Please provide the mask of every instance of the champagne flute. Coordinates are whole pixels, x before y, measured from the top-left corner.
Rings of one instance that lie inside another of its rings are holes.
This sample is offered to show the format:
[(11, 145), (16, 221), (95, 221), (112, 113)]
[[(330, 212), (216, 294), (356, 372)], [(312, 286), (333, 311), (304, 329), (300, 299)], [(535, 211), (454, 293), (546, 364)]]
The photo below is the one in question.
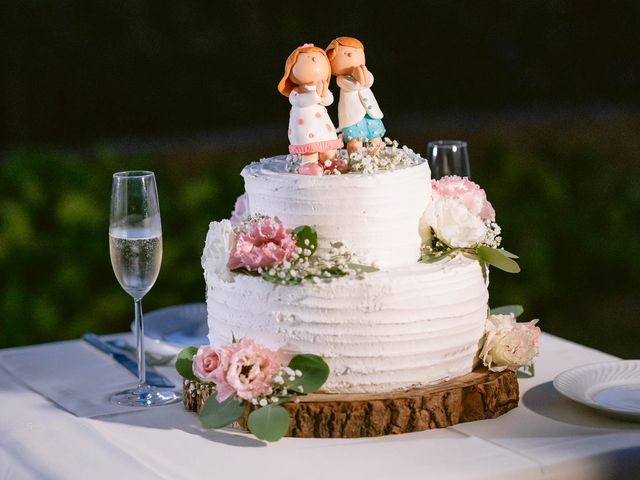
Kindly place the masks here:
[(445, 176), (452, 175), (456, 175), (470, 178), (470, 170), (467, 143), (463, 141), (457, 141), (442, 140), (438, 141), (433, 141), (428, 143), (427, 152), (427, 156), (431, 170), (433, 179), (437, 180)]
[(138, 383), (136, 387), (114, 394), (111, 398), (112, 403), (127, 406), (140, 407), (164, 405), (177, 402), (180, 398), (176, 392), (169, 390), (160, 390), (146, 384), (146, 369), (144, 349), (144, 330), (141, 300), (154, 284), (159, 273), (162, 256), (162, 231), (156, 184), (153, 172), (143, 171), (116, 172), (113, 177), (109, 234), (110, 258), (115, 275), (122, 288), (134, 298), (137, 345)]

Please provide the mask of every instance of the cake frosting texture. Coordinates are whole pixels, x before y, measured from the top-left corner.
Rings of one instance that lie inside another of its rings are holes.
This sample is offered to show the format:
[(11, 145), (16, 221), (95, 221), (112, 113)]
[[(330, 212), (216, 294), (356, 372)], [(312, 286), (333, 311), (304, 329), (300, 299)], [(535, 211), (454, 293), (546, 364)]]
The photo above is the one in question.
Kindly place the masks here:
[(419, 233), (419, 221), (428, 204), (431, 188), (429, 166), (416, 154), (418, 165), (373, 174), (353, 174), (330, 176), (305, 176), (287, 172), (287, 157), (274, 157), (247, 166), (242, 172), (251, 213), (277, 217), (287, 226), (311, 225), (317, 230), (319, 251), (326, 250), (332, 242), (341, 242), (359, 257), (361, 263), (373, 263), (380, 268), (406, 266), (416, 263), (420, 257), (421, 239)]
[(227, 343), (231, 337), (247, 336), (266, 345), (291, 353), (302, 352), (321, 355), (331, 367), (331, 374), (323, 390), (329, 392), (382, 392), (429, 384), (466, 374), (472, 370), (484, 329), (488, 297), (487, 288), (481, 265), (476, 261), (459, 256), (453, 259), (431, 264), (415, 263), (408, 267), (381, 271), (369, 274), (363, 279), (344, 277), (330, 282), (306, 283), (296, 286), (278, 286), (253, 276), (236, 275), (230, 283), (208, 275), (207, 288), (208, 319), (211, 345), (218, 346)]

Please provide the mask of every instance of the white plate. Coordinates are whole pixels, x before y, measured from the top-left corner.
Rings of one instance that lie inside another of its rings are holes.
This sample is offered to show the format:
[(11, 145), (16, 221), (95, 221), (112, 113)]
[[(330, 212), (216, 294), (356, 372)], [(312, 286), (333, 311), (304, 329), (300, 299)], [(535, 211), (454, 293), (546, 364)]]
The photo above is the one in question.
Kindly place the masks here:
[(555, 388), (562, 394), (571, 399), (588, 406), (615, 416), (631, 420), (640, 421), (640, 360), (622, 360), (586, 365), (568, 370), (558, 375), (553, 382)]
[[(144, 314), (144, 333), (147, 346), (149, 341), (175, 347), (198, 346), (209, 343), (208, 336), (207, 311), (205, 303), (194, 303), (168, 307), (152, 311)], [(135, 334), (135, 321), (130, 327)]]

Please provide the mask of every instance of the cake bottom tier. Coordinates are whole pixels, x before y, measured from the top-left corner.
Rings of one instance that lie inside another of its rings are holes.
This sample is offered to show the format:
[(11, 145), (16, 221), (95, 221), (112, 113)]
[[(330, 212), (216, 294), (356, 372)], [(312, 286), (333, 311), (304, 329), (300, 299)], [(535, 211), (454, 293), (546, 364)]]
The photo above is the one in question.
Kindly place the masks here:
[(273, 348), (280, 348), (285, 354), (308, 353), (319, 355), (330, 365), (331, 373), (322, 391), (332, 393), (387, 392), (418, 387), (448, 380), (471, 372), (477, 362), (477, 354), (484, 333), (488, 298), (487, 284), (481, 263), (461, 256), (432, 264), (417, 263), (409, 267), (370, 273), (362, 279), (349, 277), (293, 286), (279, 286), (256, 277), (236, 274), (230, 283), (206, 273), (209, 334), (211, 344), (216, 347), (230, 342), (233, 336), (238, 338), (246, 336)]

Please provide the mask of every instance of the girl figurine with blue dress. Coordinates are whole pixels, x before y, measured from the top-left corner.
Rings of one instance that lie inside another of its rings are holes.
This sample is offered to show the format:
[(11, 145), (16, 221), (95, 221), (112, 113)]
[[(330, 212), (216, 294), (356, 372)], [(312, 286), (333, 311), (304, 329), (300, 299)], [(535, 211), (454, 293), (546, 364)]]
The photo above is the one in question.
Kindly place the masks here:
[(337, 85), (341, 88), (338, 107), (339, 129), (342, 133), (343, 140), (347, 145), (347, 150), (349, 155), (359, 150), (364, 142), (371, 142), (374, 146), (380, 144), (385, 131), (382, 120), (383, 114), (371, 90), (374, 78), (366, 67), (365, 62), (364, 45), (358, 40), (351, 37), (340, 37), (331, 41), (325, 51), (330, 62), (332, 75), (336, 76)]

